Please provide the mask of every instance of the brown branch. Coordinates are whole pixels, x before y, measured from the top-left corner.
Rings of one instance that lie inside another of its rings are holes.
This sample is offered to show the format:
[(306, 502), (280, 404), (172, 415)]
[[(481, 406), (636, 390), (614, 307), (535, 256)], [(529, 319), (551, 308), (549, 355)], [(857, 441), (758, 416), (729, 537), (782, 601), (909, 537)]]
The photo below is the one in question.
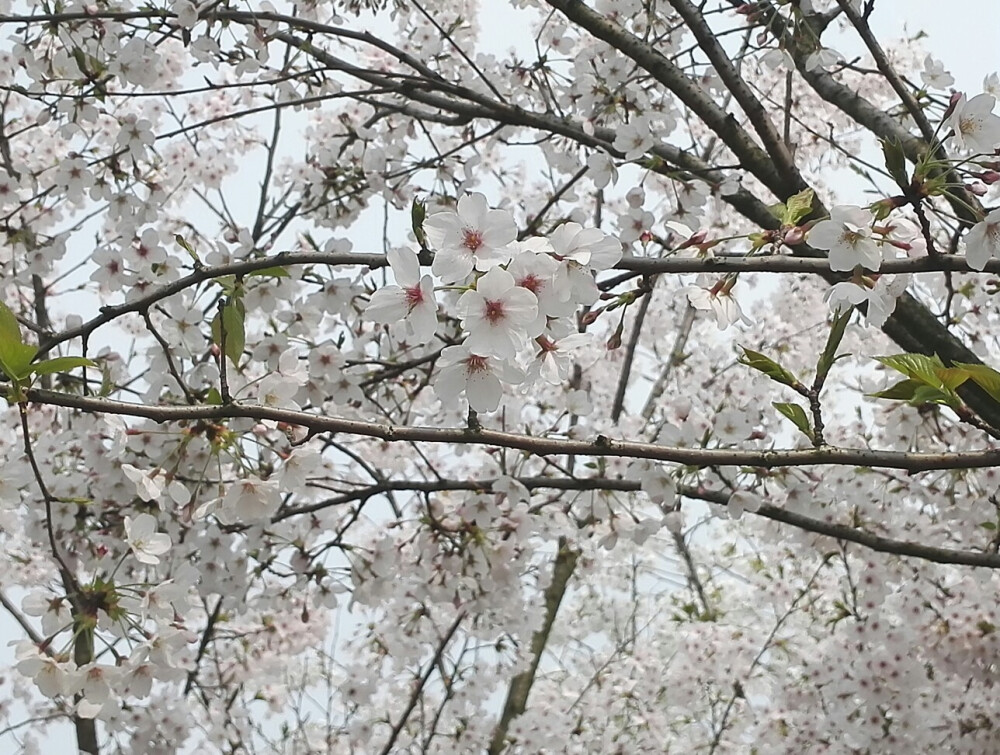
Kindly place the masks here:
[(703, 9), (696, 8), (689, 0), (669, 0), (670, 4), (682, 18), (724, 84), (742, 109), (761, 140), (765, 150), (784, 179), (784, 191), (778, 194), (782, 200), (806, 188), (806, 184), (797, 167), (786, 143), (776, 131), (760, 101), (753, 94), (740, 71), (731, 62), (729, 53), (724, 50), (706, 20)]
[[(946, 564), (963, 565), (995, 569), (1000, 567), (1000, 554), (983, 551), (950, 549), (937, 547), (875, 535), (859, 528), (809, 517), (772, 504), (763, 504), (753, 515), (792, 526), (802, 530), (857, 544), (874, 551)], [(376, 485), (366, 486), (334, 498), (282, 512), (276, 519), (283, 519), (299, 513), (310, 513), (332, 506), (362, 500), (391, 491), (437, 492), (442, 491), (490, 491), (496, 479), (480, 479), (476, 480), (444, 480), (428, 481), (388, 480)], [(529, 490), (603, 491), (637, 492), (641, 489), (639, 481), (598, 477), (571, 478), (537, 477), (515, 478)], [(690, 486), (678, 486), (680, 496), (726, 507), (731, 492)]]
[(419, 700), (422, 691), (455, 633), (466, 615), (464, 611), (460, 611), (449, 629), (438, 645), (433, 657), (428, 663), (424, 672), (420, 677), (412, 692), (408, 703), (399, 720), (393, 727), (389, 738), (381, 751), (382, 755), (387, 755), (393, 751), (393, 747), (403, 726)]
[(29, 400), (36, 403), (79, 409), (84, 411), (144, 418), (159, 422), (244, 418), (282, 422), (307, 428), (314, 433), (336, 433), (381, 439), (387, 442), (421, 442), (460, 445), (496, 446), (522, 450), (538, 456), (559, 455), (634, 458), (671, 462), (699, 468), (721, 465), (751, 466), (765, 468), (826, 465), (892, 468), (915, 472), (943, 469), (972, 469), (1000, 466), (1000, 449), (959, 452), (920, 453), (848, 448), (752, 450), (682, 448), (630, 441), (619, 441), (600, 434), (590, 440), (537, 437), (489, 429), (445, 428), (400, 426), (339, 418), (249, 404), (187, 406), (143, 405), (98, 398), (33, 389), (28, 391)]
[(578, 0), (546, 0), (550, 6), (560, 11), (567, 19), (634, 61), (672, 93), (724, 142), (747, 170), (755, 176), (777, 196), (785, 198), (796, 191), (780, 173), (774, 163), (774, 158), (758, 146), (732, 115), (728, 113), (711, 100), (700, 86), (652, 45), (623, 28)]
[(513, 678), (508, 693), (500, 719), (495, 729), (488, 751), (489, 755), (499, 755), (505, 748), (508, 730), (512, 721), (526, 710), (527, 700), (534, 682), (541, 656), (547, 644), (556, 616), (579, 557), (579, 552), (571, 548), (564, 539), (560, 537), (557, 554), (554, 561), (552, 578), (544, 594), (545, 615), (542, 626), (532, 636), (530, 649), (531, 659), (528, 669)]

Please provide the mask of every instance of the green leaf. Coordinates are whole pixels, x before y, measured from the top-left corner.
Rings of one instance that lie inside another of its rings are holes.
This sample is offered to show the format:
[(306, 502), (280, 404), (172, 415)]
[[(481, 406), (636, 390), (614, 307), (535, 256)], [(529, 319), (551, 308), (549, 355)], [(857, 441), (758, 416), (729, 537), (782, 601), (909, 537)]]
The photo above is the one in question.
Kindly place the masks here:
[(943, 379), (937, 374), (946, 367), (937, 356), (929, 356), (921, 354), (900, 354), (896, 355), (874, 358), (879, 362), (909, 377), (925, 384), (940, 388), (945, 386)]
[(235, 276), (222, 276), (215, 278), (215, 283), (220, 286), (227, 297), (232, 297), (238, 295), (238, 290), (241, 289), (242, 285), (236, 278)]
[(892, 400), (904, 401), (913, 406), (922, 406), (930, 404), (942, 404), (953, 406), (958, 403), (958, 398), (951, 389), (941, 386), (932, 386), (918, 379), (905, 379), (885, 390), (867, 395), (876, 398), (882, 398)]
[(867, 394), (871, 397), (888, 399), (892, 400), (911, 401), (917, 389), (924, 385), (921, 381), (907, 379), (897, 383), (889, 388), (875, 393)]
[(912, 406), (921, 406), (929, 404), (941, 404), (953, 406), (959, 403), (958, 397), (952, 391), (927, 385), (923, 385), (917, 388), (909, 402)]
[(789, 198), (785, 204), (785, 210), (781, 219), (784, 224), (794, 226), (811, 213), (814, 199), (814, 193), (812, 189), (806, 189)]
[(782, 202), (779, 202), (767, 207), (768, 211), (779, 221), (783, 221), (787, 213), (786, 205)]
[(207, 393), (205, 400), (206, 403), (210, 405), (222, 405), (223, 403), (222, 397), (220, 393), (216, 388), (212, 387)]
[(101, 367), (102, 379), (99, 396), (103, 398), (109, 396), (114, 388), (114, 382), (112, 378), (110, 366), (106, 360), (102, 360), (100, 367)]
[(257, 276), (260, 277), (285, 278), (290, 277), (290, 273), (283, 267), (279, 266), (274, 266), (272, 267), (264, 268), (247, 274), (247, 277)]
[(824, 381), (836, 359), (836, 354), (852, 314), (854, 308), (850, 308), (836, 317), (831, 326), (826, 345), (817, 363), (817, 378), (820, 382)]
[(0, 301), (0, 344), (7, 343), (12, 343), (23, 344), (21, 336), (19, 323), (11, 310), (4, 304)]
[[(245, 311), (241, 299), (231, 298), (226, 301), (221, 310), (212, 321), (212, 329), (213, 339), (220, 347), (224, 347), (224, 352), (237, 367), (245, 346)], [(223, 332), (225, 336), (223, 345)]]
[(773, 402), (772, 405), (775, 409), (787, 418), (811, 441), (814, 439), (813, 433), (808, 415), (801, 405), (795, 403)]
[(98, 363), (93, 360), (80, 356), (62, 356), (37, 362), (32, 365), (32, 372), (36, 374), (50, 374), (66, 372), (79, 367), (98, 367)]
[(798, 379), (789, 371), (770, 358), (760, 353), (744, 348), (743, 353), (739, 360), (743, 364), (761, 372), (776, 382), (790, 386), (800, 385)]
[(423, 228), (423, 224), (426, 217), (426, 205), (418, 200), (414, 199), (411, 205), (411, 226), (415, 237), (422, 248), (426, 248), (427, 244), (426, 235)]
[(1000, 372), (986, 365), (976, 364), (956, 363), (953, 368), (962, 370), (970, 378), (993, 398), (1000, 402)]
[(23, 343), (19, 325), (16, 318), (9, 308), (0, 301), (0, 370), (10, 378), (12, 382), (26, 379), (30, 373), (30, 365), (37, 352), (37, 348)]
[(904, 189), (908, 188), (910, 181), (907, 174), (905, 157), (901, 142), (897, 138), (887, 139), (881, 142), (885, 163), (885, 167), (898, 186)]
[(953, 366), (944, 368), (938, 371), (937, 375), (941, 380), (943, 385), (949, 389), (953, 390), (959, 387), (966, 382), (971, 376), (967, 370), (962, 368)]
[(175, 234), (175, 242), (189, 254), (197, 265), (201, 265), (201, 262), (196, 252), (189, 242), (188, 242), (179, 234)]
[(37, 375), (41, 375), (67, 372), (77, 367), (87, 366), (92, 367), (98, 366), (94, 361), (82, 357), (64, 356), (41, 361), (31, 365), (31, 372)]

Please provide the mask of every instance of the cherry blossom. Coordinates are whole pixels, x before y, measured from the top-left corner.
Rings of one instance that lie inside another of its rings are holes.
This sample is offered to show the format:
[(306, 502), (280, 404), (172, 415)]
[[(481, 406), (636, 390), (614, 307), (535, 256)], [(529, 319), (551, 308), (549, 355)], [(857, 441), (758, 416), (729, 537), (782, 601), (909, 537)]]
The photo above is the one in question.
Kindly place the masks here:
[(523, 375), (515, 366), (491, 356), (477, 355), (464, 346), (453, 346), (444, 348), (439, 363), (439, 371), (434, 384), (434, 391), (444, 403), (451, 403), (460, 395), (464, 393), (472, 409), (478, 412), (493, 412), (498, 408), (503, 392), (502, 383), (515, 384), (520, 383)]
[(955, 104), (947, 122), (953, 130), (953, 138), (958, 149), (969, 149), (978, 153), (991, 153), (1000, 142), (1000, 117), (992, 112), (996, 102), (992, 95), (985, 93), (979, 94), (969, 100), (963, 92)]
[(436, 252), (432, 268), (433, 273), (447, 283), (464, 280), (474, 269), (483, 272), (509, 261), (511, 253), (507, 246), (515, 240), (517, 232), (512, 216), (503, 210), (489, 209), (485, 195), (474, 193), (458, 199), (457, 211), (442, 211), (428, 216), (424, 223), (425, 232)]
[(10, 11), (0, 49), (4, 128), (0, 144), (3, 297), (0, 309), (0, 608), (15, 643), (0, 705), (0, 751), (136, 752), (663, 752), (800, 752), (995, 751), (999, 491), (996, 312), (1000, 177), (996, 74), (983, 70), (983, 95), (941, 97), (954, 83), (939, 33), (953, 21), (990, 26), (957, 4), (907, 45), (878, 39), (883, 5), (855, 0), (712, 4), (627, 1), (484, 4), (427, 1), (413, 14), (386, 0), (258, 4), (249, 9), (176, 0), (145, 6), (123, 2)]
[(973, 226), (965, 236), (966, 250), (966, 259), (970, 268), (977, 270), (983, 270), (990, 259), (1000, 258), (1000, 209), (989, 212), (984, 219)]
[(245, 478), (229, 488), (221, 502), (221, 511), (224, 516), (234, 521), (251, 523), (264, 521), (274, 514), (281, 502), (279, 490), (276, 483), (252, 478)]
[(437, 330), (437, 309), (431, 276), (420, 276), (417, 256), (408, 250), (390, 249), (387, 254), (397, 285), (384, 286), (373, 294), (364, 312), (377, 322), (394, 323), (402, 320), (408, 323), (414, 338), (421, 343), (429, 341)]
[(829, 250), (829, 263), (832, 271), (850, 271), (859, 265), (876, 272), (881, 265), (882, 255), (878, 245), (872, 237), (871, 225), (874, 219), (870, 211), (854, 206), (839, 205), (832, 209), (830, 218), (819, 222), (808, 233), (808, 242), (817, 248)]
[(125, 476), (135, 484), (136, 489), (136, 493), (143, 501), (153, 501), (159, 498), (163, 490), (162, 482), (157, 480), (154, 476), (147, 473), (130, 464), (122, 464), (121, 469)]
[(492, 269), (477, 280), (475, 289), (465, 292), (458, 302), (464, 326), (468, 331), (468, 337), (465, 344), (471, 353), (483, 356), (492, 356), (502, 360), (511, 360), (525, 343), (526, 328), (535, 321), (538, 309), (537, 298), (528, 289), (517, 286), (514, 277), (507, 271), (498, 267)]
[(124, 520), (125, 538), (136, 559), (142, 563), (152, 565), (160, 563), (160, 556), (167, 552), (171, 546), (171, 540), (169, 535), (157, 532), (157, 519), (150, 514), (140, 514), (134, 518), (126, 516)]
[(945, 68), (942, 62), (929, 55), (924, 58), (924, 69), (920, 72), (921, 79), (927, 87), (938, 89), (946, 89), (952, 86), (955, 82), (954, 78)]
[(752, 324), (743, 312), (733, 292), (733, 285), (735, 281), (722, 281), (708, 289), (695, 285), (688, 286), (686, 290), (687, 298), (691, 306), (702, 311), (711, 311), (715, 316), (719, 330), (723, 330), (733, 324), (739, 323)]

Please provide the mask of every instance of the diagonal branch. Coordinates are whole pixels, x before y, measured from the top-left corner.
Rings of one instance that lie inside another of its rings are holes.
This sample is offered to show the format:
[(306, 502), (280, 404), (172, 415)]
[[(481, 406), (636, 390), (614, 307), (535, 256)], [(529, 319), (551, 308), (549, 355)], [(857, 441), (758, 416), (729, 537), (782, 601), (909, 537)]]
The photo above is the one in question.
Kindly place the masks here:
[(544, 606), (545, 614), (542, 626), (533, 634), (530, 648), (531, 660), (528, 668), (512, 680), (500, 719), (494, 731), (488, 751), (489, 755), (499, 755), (504, 749), (510, 724), (514, 719), (525, 711), (528, 697), (535, 679), (541, 656), (546, 646), (561, 603), (579, 557), (579, 552), (570, 547), (565, 539), (561, 537), (553, 566), (553, 573), (551, 581), (544, 593)]

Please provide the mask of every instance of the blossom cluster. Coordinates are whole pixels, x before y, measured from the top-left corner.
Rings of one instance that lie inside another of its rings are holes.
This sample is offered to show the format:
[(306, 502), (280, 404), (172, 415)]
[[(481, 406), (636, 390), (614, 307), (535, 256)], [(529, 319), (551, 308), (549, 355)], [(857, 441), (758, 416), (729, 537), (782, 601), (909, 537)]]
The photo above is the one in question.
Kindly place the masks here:
[[(489, 209), (485, 195), (475, 193), (459, 198), (456, 210), (444, 210), (427, 216), (423, 229), (434, 254), (431, 272), (445, 289), (462, 291), (454, 307), (462, 327), (459, 344), (444, 347), (434, 388), (441, 401), (449, 403), (464, 394), (471, 409), (478, 412), (496, 411), (505, 386), (523, 385), (526, 390), (539, 378), (558, 384), (569, 377), (572, 350), (588, 342), (578, 332), (574, 316), (581, 306), (595, 305), (600, 296), (595, 274), (614, 266), (623, 254), (620, 241), (598, 229), (586, 229), (571, 220), (559, 226), (549, 236), (518, 240), (514, 218), (507, 210)], [(420, 275), (417, 252), (396, 248), (387, 255), (396, 283), (376, 290), (365, 309), (368, 318), (391, 325), (393, 338), (427, 344), (438, 331), (437, 299), (431, 275)]]

